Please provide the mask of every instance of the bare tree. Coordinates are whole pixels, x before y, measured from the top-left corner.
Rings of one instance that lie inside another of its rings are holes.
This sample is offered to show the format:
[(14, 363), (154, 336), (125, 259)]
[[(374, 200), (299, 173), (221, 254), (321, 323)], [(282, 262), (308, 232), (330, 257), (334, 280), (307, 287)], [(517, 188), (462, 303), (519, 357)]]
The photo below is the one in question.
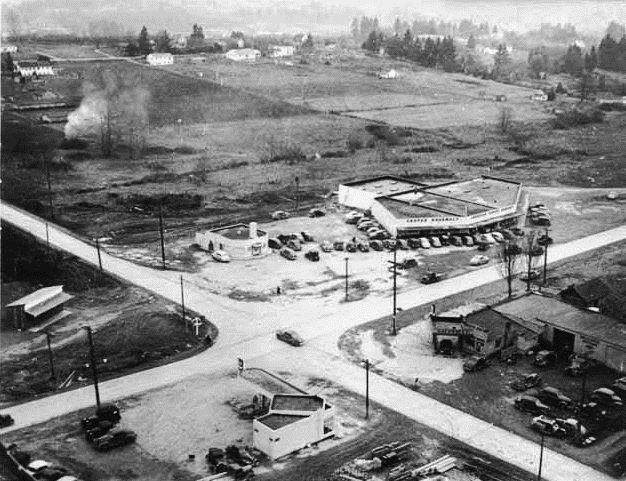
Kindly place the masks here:
[(507, 241), (506, 243), (500, 244), (499, 249), (497, 254), (499, 262), (500, 272), (503, 278), (506, 280), (508, 289), (508, 297), (512, 297), (512, 284), (519, 266), (520, 266), (523, 254), (522, 248), (516, 242)]
[(530, 231), (525, 237), (522, 248), (526, 271), (527, 292), (531, 291), (532, 275), (533, 269), (539, 265), (543, 249), (538, 242), (538, 237), (536, 231)]

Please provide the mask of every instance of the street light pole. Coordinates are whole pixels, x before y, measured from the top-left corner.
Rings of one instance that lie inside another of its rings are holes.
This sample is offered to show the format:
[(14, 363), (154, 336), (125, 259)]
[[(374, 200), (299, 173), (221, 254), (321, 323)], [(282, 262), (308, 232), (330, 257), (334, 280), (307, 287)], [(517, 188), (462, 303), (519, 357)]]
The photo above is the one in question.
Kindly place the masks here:
[(345, 300), (348, 301), (348, 264), (349, 258), (347, 257), (345, 257)]
[(184, 285), (183, 276), (181, 274), (180, 278), (181, 294), (182, 317), (185, 322), (185, 326), (187, 327), (186, 313), (185, 309), (184, 292)]
[(163, 223), (162, 204), (159, 204), (159, 223), (160, 241), (162, 261), (162, 266), (163, 270), (166, 270), (166, 262), (164, 246), (164, 232)]
[(366, 410), (365, 419), (369, 419), (369, 379), (370, 363), (369, 359), (365, 359), (366, 377), (366, 397), (365, 395)]
[(397, 335), (396, 328), (397, 304), (397, 249), (398, 248), (394, 247), (393, 256), (393, 301), (392, 324), (392, 335)]
[(296, 190), (296, 213), (299, 209), (299, 189), (300, 181), (299, 176), (296, 176), (295, 178)]
[(103, 269), (102, 265), (102, 261), (100, 247), (99, 238), (96, 238), (96, 247), (97, 251), (98, 261), (100, 271), (101, 273)]
[(92, 330), (90, 326), (83, 326), (87, 331), (88, 338), (90, 349), (90, 362), (91, 366), (95, 392), (97, 409), (100, 409), (100, 397), (98, 383), (98, 378), (96, 362), (95, 352), (93, 340)]
[(45, 331), (46, 338), (49, 357), (50, 370), (51, 374), (50, 378), (51, 380), (55, 380), (56, 378), (54, 366), (54, 362), (53, 355), (51, 347), (51, 334), (47, 331)]
[(544, 252), (543, 273), (543, 285), (545, 286), (547, 282), (547, 257), (549, 241), (548, 242), (549, 236), (549, 230), (550, 229), (546, 228), (545, 233), (545, 241)]
[(542, 432), (541, 436), (540, 455), (538, 473), (537, 477), (537, 481), (541, 481), (542, 471), (543, 456), (544, 450), (544, 445), (545, 437), (543, 433)]

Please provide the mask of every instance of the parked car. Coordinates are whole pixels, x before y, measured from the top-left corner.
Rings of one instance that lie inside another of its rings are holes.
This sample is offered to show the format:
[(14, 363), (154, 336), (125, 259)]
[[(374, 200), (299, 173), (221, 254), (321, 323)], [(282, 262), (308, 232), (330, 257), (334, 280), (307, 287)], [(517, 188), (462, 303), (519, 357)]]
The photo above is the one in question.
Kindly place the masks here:
[(293, 238), (291, 235), (283, 234), (279, 234), (277, 237), (280, 242), (284, 245), (285, 245)]
[(546, 386), (538, 392), (537, 397), (539, 399), (547, 405), (557, 407), (568, 407), (572, 405), (572, 399), (562, 394), (559, 390), (555, 388), (550, 386)]
[(10, 426), (14, 424), (14, 421), (11, 415), (7, 414), (0, 414), (0, 429), (3, 428)]
[(372, 240), (381, 240), (389, 238), (385, 231), (381, 229), (377, 229), (377, 230), (370, 232), (368, 232), (368, 238)]
[(231, 261), (230, 257), (225, 251), (221, 250), (215, 250), (217, 251), (213, 251), (211, 255), (214, 260), (218, 262), (225, 263), (227, 263)]
[(375, 251), (381, 251), (383, 250), (383, 246), (381, 241), (379, 240), (371, 240), (369, 243), (370, 248)]
[(517, 391), (524, 391), (531, 388), (535, 387), (541, 384), (542, 380), (540, 376), (536, 373), (531, 373), (522, 375), (512, 382), (511, 385), (512, 388)]
[(364, 253), (369, 252), (370, 248), (369, 245), (364, 242), (358, 242), (357, 244), (357, 248), (359, 251)]
[(487, 367), (488, 363), (487, 364), (487, 359), (483, 356), (474, 355), (467, 359), (463, 363), (463, 368), (465, 372), (473, 372), (481, 370)]
[(538, 246), (533, 247), (529, 252), (532, 257), (538, 257), (544, 254), (544, 247), (538, 245)]
[(268, 247), (270, 247), (272, 249), (278, 249), (282, 248), (283, 244), (282, 243), (279, 239), (275, 238), (269, 238), (268, 241)]
[(482, 235), (484, 236), (483, 237), (487, 242), (488, 243), (492, 245), (497, 243), (497, 242), (491, 233), (486, 233)]
[(421, 277), (421, 283), (424, 284), (430, 284), (438, 282), (442, 280), (444, 275), (433, 272), (429, 272), (425, 274), (425, 275)]
[(347, 242), (345, 246), (345, 250), (352, 253), (357, 252), (357, 245), (353, 242)]
[(491, 233), (491, 235), (496, 242), (501, 243), (505, 242), (506, 239), (505, 238), (502, 233), (495, 231)]
[(579, 420), (573, 418), (569, 418), (563, 419), (558, 418), (554, 421), (565, 431), (566, 436), (578, 436), (576, 435), (586, 436), (588, 433), (588, 429), (579, 422)]
[(369, 229), (376, 228), (380, 228), (373, 222), (371, 221), (367, 221), (365, 222), (360, 223), (357, 225), (357, 229), (362, 231), (366, 231)]
[(439, 238), (435, 236), (432, 236), (428, 238), (429, 242), (430, 243), (432, 247), (436, 248), (443, 247)]
[(531, 269), (530, 273), (527, 271), (522, 272), (519, 277), (521, 281), (527, 282), (530, 277), (531, 281), (539, 278), (541, 274), (539, 270), (537, 269)]
[(407, 269), (413, 268), (418, 266), (418, 261), (414, 258), (405, 258), (397, 263), (398, 268), (406, 270)]
[(322, 251), (327, 253), (332, 251), (333, 249), (333, 244), (329, 241), (325, 240), (320, 244), (320, 248)]
[(595, 402), (602, 407), (612, 408), (619, 407), (623, 407), (622, 399), (612, 390), (606, 387), (602, 387), (597, 389), (593, 391), (590, 397), (591, 401)]
[(289, 213), (285, 212), (287, 211), (278, 210), (271, 213), (271, 215), (272, 219), (277, 220), (283, 220), (289, 218)]
[(291, 249), (293, 251), (301, 251), (302, 249), (302, 247), (300, 241), (296, 239), (292, 239), (287, 242), (287, 248)]
[(284, 248), (280, 250), (280, 255), (286, 259), (289, 260), (296, 260), (297, 256), (295, 252), (291, 249), (287, 247)]
[(277, 339), (281, 340), (281, 341), (296, 347), (302, 346), (304, 344), (304, 340), (293, 330), (280, 330), (276, 332)]
[(313, 208), (309, 210), (309, 217), (315, 218), (318, 217), (322, 217), (326, 215), (325, 211), (321, 210), (323, 209), (315, 208)]
[(474, 245), (474, 241), (472, 237), (468, 235), (466, 235), (462, 237), (463, 244), (468, 247), (473, 247)]
[(556, 354), (554, 351), (544, 350), (540, 350), (536, 355), (534, 359), (533, 364), (540, 367), (548, 367), (556, 362)]
[(618, 379), (612, 384), (611, 389), (618, 395), (623, 399), (626, 397), (626, 377), (623, 377)]
[(99, 451), (108, 451), (112, 449), (134, 443), (136, 440), (136, 435), (133, 431), (122, 429), (117, 430), (112, 430), (107, 434), (95, 440), (93, 444), (94, 448)]
[(553, 244), (553, 239), (547, 235), (546, 234), (542, 234), (537, 238), (537, 242), (540, 246), (544, 246)]
[(333, 241), (333, 246), (334, 250), (339, 251), (343, 251), (345, 247), (345, 245), (344, 241), (335, 241), (334, 243)]
[(429, 249), (431, 246), (427, 238), (423, 237), (419, 237), (420, 247), (424, 249)]
[(473, 256), (470, 260), (470, 265), (473, 266), (478, 266), (486, 264), (489, 262), (489, 257), (488, 257), (484, 255), (475, 255), (477, 256)]
[(384, 248), (388, 249), (388, 250), (392, 251), (396, 249), (397, 243), (395, 239), (384, 239), (382, 242)]
[(590, 365), (589, 360), (582, 356), (578, 355), (572, 355), (570, 358), (570, 363), (565, 369), (565, 373), (568, 375), (577, 377), (582, 375), (589, 369)]
[(319, 251), (312, 249), (314, 250), (310, 250), (305, 253), (305, 258), (313, 262), (316, 262), (320, 260), (320, 258)]
[(39, 472), (49, 466), (51, 466), (51, 463), (47, 461), (43, 460), (35, 460), (31, 462), (26, 466), (31, 473), (35, 474)]
[(314, 242), (314, 237), (310, 234), (304, 231), (303, 230), (300, 234), (304, 242)]
[(448, 235), (443, 235), (439, 237), (441, 244), (441, 245), (445, 247), (450, 245), (450, 236)]
[(535, 397), (526, 395), (522, 395), (517, 397), (514, 402), (514, 407), (519, 410), (523, 412), (527, 412), (533, 414), (546, 414), (550, 412), (550, 408)]
[(453, 246), (462, 247), (463, 245), (463, 241), (462, 237), (458, 236), (452, 236), (451, 239), (451, 243)]
[(345, 220), (346, 223), (356, 225), (360, 219), (364, 216), (363, 214), (356, 211), (351, 211), (346, 215)]
[(409, 248), (408, 243), (407, 241), (403, 239), (400, 239), (396, 241), (396, 247), (401, 250), (408, 250)]
[(516, 237), (514, 233), (509, 229), (503, 229), (500, 231), (505, 240), (512, 240)]
[(542, 434), (550, 436), (559, 437), (566, 437), (566, 430), (559, 426), (555, 419), (548, 417), (544, 415), (541, 415), (534, 418), (531, 423), (531, 428), (536, 431)]

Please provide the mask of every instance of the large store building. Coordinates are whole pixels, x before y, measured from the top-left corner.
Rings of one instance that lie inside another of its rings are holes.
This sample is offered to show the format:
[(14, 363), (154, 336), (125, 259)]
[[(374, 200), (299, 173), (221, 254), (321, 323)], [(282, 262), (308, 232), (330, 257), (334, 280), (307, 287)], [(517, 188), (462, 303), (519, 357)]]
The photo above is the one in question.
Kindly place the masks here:
[(525, 214), (528, 208), (528, 195), (521, 183), (487, 176), (463, 181), (457, 181), (428, 186), (414, 181), (393, 176), (385, 176), (346, 183), (339, 186), (338, 199), (342, 205), (363, 210), (370, 210), (373, 217), (394, 237), (409, 237), (419, 235), (435, 235), (443, 233), (472, 233), (482, 228), (491, 227), (503, 227), (516, 225)]

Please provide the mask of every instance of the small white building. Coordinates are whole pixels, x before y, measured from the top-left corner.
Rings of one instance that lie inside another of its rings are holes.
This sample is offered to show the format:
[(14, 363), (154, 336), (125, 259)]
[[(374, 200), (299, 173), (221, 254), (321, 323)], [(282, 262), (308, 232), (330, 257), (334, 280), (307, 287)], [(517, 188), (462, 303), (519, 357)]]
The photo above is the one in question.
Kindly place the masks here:
[(532, 93), (531, 96), (531, 100), (538, 101), (547, 101), (548, 99), (548, 95), (544, 92), (542, 90), (538, 90)]
[(40, 76), (50, 76), (54, 75), (54, 71), (52, 63), (47, 61), (14, 61), (15, 70), (19, 75), (23, 77)]
[(233, 61), (254, 61), (262, 56), (259, 50), (248, 48), (243, 48), (241, 49), (235, 49), (228, 51), (225, 55), (226, 58)]
[(16, 53), (18, 49), (16, 45), (8, 44), (6, 45), (4, 45), (0, 46), (0, 53)]
[(268, 56), (274, 58), (289, 57), (295, 55), (295, 47), (291, 45), (274, 45), (269, 47), (269, 51)]
[(335, 409), (320, 396), (306, 395), (277, 394), (272, 397), (269, 413), (254, 420), (253, 425), (253, 447), (265, 453), (272, 461), (310, 445), (331, 437), (335, 435)]
[(392, 69), (386, 72), (380, 73), (379, 73), (378, 77), (381, 79), (394, 79), (398, 78), (398, 72), (394, 69)]
[(195, 238), (195, 242), (204, 250), (211, 252), (218, 250), (223, 250), (233, 259), (245, 259), (262, 256), (269, 254), (271, 251), (268, 245), (268, 236), (267, 232), (259, 230), (256, 222), (252, 222), (247, 226), (244, 224), (239, 224), (218, 228), (203, 232), (196, 233)]
[(170, 53), (151, 53), (146, 56), (146, 61), (149, 65), (153, 66), (162, 65), (170, 65), (174, 63), (174, 56)]

